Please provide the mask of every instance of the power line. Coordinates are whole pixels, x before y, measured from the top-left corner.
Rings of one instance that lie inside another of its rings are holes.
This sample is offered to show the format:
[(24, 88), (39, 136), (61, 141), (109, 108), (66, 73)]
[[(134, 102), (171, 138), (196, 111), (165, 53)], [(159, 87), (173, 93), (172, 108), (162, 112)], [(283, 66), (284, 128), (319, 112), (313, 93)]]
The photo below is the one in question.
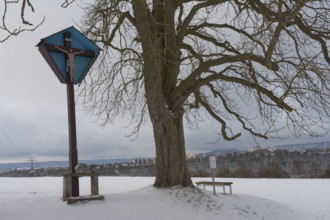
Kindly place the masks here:
[(12, 157), (17, 156), (17, 151), (18, 151), (16, 146), (3, 129), (0, 126), (0, 150), (1, 154), (5, 154)]
[(28, 157), (28, 160), (26, 161), (31, 162), (31, 167), (32, 175), (34, 172), (34, 168), (33, 163), (37, 160), (35, 158), (37, 157)]

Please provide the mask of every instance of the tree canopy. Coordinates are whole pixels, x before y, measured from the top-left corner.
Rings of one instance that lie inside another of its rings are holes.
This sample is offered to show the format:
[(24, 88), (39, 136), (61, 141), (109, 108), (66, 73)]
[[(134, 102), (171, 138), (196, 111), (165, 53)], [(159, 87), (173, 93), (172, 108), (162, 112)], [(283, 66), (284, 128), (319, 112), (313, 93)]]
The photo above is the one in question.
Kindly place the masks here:
[[(166, 61), (168, 67), (179, 68), (175, 73), (163, 75), (162, 89), (170, 106), (171, 99), (183, 107), (187, 118), (193, 120), (199, 117), (198, 110), (203, 108), (214, 119), (220, 123), (220, 133), (224, 139), (233, 140), (240, 136), (241, 130), (230, 130), (231, 125), (240, 124), (242, 129), (255, 136), (265, 138), (282, 127), (288, 127), (295, 134), (307, 133), (311, 135), (318, 135), (317, 127), (326, 128), (324, 123), (328, 123), (329, 115), (329, 66), (330, 62), (328, 50), (329, 30), (329, 1), (259, 0), (223, 0), (199, 1), (195, 0), (183, 1), (142, 1), (99, 0), (89, 5), (85, 22), (85, 32), (105, 48), (104, 58), (98, 72), (90, 83), (92, 89), (85, 93), (90, 101), (93, 112), (102, 116), (105, 123), (124, 110), (129, 110), (136, 116), (144, 115), (146, 103), (143, 90), (145, 57), (143, 57), (145, 32), (151, 41), (161, 40), (165, 48), (161, 55)], [(280, 118), (285, 124), (275, 124)], [(138, 124), (144, 120), (137, 119)]]
[(245, 132), (255, 137), (266, 138), (279, 132), (281, 128), (288, 128), (294, 135), (307, 134), (315, 136), (320, 133), (319, 127), (324, 131), (328, 130), (330, 97), (329, 82), (330, 78), (328, 45), (330, 34), (329, 24), (330, 1), (313, 0), (142, 0), (97, 0), (87, 6), (83, 25), (85, 33), (104, 48), (104, 53), (97, 71), (87, 80), (82, 93), (91, 112), (98, 115), (106, 124), (117, 115), (127, 111), (131, 112), (136, 128), (133, 133), (137, 132), (147, 113), (152, 121), (156, 147), (157, 169), (156, 186), (190, 185), (185, 162), (185, 150), (183, 126), (183, 115), (192, 123), (201, 119), (201, 109), (219, 123), (219, 133), (224, 140), (235, 140)]

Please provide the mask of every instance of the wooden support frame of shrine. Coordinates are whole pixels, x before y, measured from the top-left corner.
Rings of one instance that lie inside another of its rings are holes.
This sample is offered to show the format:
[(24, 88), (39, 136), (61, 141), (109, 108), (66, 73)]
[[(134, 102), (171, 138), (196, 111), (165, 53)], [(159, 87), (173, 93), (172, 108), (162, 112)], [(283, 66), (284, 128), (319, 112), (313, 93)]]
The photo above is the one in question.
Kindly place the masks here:
[[(80, 201), (82, 202), (96, 200), (104, 200), (104, 196), (100, 195), (99, 194), (99, 187), (98, 180), (99, 174), (95, 173), (66, 173), (64, 174), (63, 175), (63, 201), (65, 201), (69, 204), (72, 204)], [(75, 197), (72, 194), (72, 178), (78, 178), (80, 177), (90, 177), (91, 179), (90, 184), (91, 182), (91, 195)]]

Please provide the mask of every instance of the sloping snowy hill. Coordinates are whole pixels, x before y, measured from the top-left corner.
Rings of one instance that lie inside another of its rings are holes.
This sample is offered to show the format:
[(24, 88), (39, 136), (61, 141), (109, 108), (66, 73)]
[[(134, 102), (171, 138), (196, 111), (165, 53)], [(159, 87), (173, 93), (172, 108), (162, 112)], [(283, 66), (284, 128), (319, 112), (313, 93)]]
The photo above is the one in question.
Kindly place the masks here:
[[(225, 179), (233, 182), (233, 195), (224, 195), (219, 193), (214, 197), (211, 186), (205, 190), (175, 188), (169, 189), (155, 189), (152, 185), (154, 178), (142, 177), (100, 177), (100, 194), (105, 195), (105, 201), (99, 201), (69, 205), (61, 200), (62, 190), (62, 179), (58, 177), (45, 177), (41, 178), (0, 178), (0, 220), (33, 219), (45, 219), (49, 220), (68, 219), (92, 220), (99, 219), (127, 219), (144, 220), (153, 219), (166, 220), (170, 219), (221, 220), (238, 220), (242, 219), (251, 220), (263, 219), (268, 220), (315, 220), (325, 220), (330, 219), (330, 180), (257, 179)], [(89, 195), (89, 178), (82, 178), (80, 182), (81, 195)], [(194, 181), (206, 180), (204, 178), (193, 178)], [(216, 190), (222, 192), (221, 187)]]

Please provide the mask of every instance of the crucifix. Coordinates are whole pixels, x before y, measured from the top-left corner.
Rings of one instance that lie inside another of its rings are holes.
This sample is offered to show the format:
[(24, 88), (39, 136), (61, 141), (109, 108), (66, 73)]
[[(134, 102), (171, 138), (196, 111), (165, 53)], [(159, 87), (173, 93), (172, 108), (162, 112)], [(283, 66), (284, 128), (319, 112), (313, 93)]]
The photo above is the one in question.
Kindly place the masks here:
[(44, 44), (45, 48), (50, 51), (56, 52), (63, 53), (65, 54), (66, 62), (66, 69), (67, 75), (66, 79), (68, 82), (70, 78), (72, 82), (74, 81), (75, 63), (75, 56), (94, 57), (95, 53), (92, 51), (74, 48), (71, 45), (72, 40), (71, 37), (71, 33), (69, 32), (65, 32), (64, 35), (64, 46), (52, 45), (48, 44)]
[(73, 82), (74, 80), (74, 56), (80, 54), (84, 53), (84, 51), (80, 50), (81, 51), (74, 52), (72, 48), (68, 48), (68, 50), (62, 48), (58, 46), (55, 46), (55, 48), (64, 53), (65, 53), (67, 58), (66, 63), (66, 69), (67, 73), (69, 73), (70, 80)]
[[(67, 91), (68, 113), (69, 137), (69, 165), (70, 173), (76, 173), (75, 168), (77, 166), (78, 162), (77, 139), (76, 130), (75, 102), (74, 92), (74, 88), (75, 66), (76, 68), (75, 57), (77, 56), (94, 57), (95, 55), (93, 51), (86, 50), (73, 48), (71, 44), (72, 40), (70, 32), (64, 32), (64, 46), (45, 44), (45, 48), (52, 52), (63, 53), (65, 54), (66, 76)], [(79, 197), (79, 181), (78, 177), (73, 176), (71, 185), (72, 189), (72, 197)]]
[[(79, 178), (80, 174), (76, 173), (75, 169), (78, 163), (77, 139), (76, 130), (75, 102), (74, 91), (74, 85), (80, 83), (88, 72), (99, 55), (102, 49), (90, 40), (84, 35), (72, 26), (42, 39), (37, 45), (40, 52), (61, 83), (66, 84), (67, 90), (68, 115), (69, 151), (69, 173), (63, 174), (63, 198), (65, 202), (70, 197), (79, 197)], [(95, 189), (96, 179), (91, 177), (93, 179), (94, 187), (91, 193), (98, 194), (98, 185)]]

